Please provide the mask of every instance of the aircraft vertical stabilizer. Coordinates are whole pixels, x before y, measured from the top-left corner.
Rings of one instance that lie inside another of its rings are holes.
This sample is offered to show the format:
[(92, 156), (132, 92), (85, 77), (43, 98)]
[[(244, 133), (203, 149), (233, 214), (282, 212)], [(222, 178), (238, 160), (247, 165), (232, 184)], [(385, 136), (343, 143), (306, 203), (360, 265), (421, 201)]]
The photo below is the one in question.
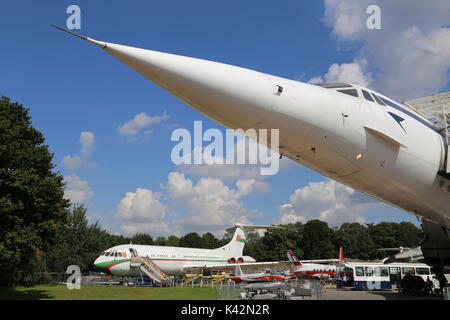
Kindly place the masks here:
[(344, 251), (342, 247), (340, 247), (339, 256), (339, 261), (342, 262), (343, 262), (345, 258), (344, 255)]

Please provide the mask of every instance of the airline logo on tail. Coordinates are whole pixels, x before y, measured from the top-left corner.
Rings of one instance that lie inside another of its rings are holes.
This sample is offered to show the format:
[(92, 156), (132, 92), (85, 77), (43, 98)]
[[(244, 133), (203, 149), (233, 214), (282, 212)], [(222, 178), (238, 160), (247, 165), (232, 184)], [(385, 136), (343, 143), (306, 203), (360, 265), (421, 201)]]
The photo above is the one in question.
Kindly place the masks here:
[(237, 235), (235, 241), (242, 242), (242, 243), (246, 243), (246, 239), (240, 235)]
[(289, 261), (295, 265), (296, 266), (300, 266), (302, 265), (300, 261), (297, 257), (292, 250), (289, 250), (287, 253)]

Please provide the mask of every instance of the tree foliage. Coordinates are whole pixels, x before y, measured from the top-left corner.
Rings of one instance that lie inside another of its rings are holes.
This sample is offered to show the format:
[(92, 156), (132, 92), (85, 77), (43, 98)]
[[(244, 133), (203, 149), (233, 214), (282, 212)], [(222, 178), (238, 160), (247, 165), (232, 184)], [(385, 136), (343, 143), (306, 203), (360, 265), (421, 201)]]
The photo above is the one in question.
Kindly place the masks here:
[(336, 246), (332, 243), (333, 230), (329, 228), (327, 223), (319, 220), (310, 220), (305, 224), (303, 232), (302, 247), (304, 251), (304, 259), (318, 259), (315, 257), (320, 257), (325, 259), (332, 258), (336, 257)]
[[(86, 213), (87, 211), (85, 207), (75, 205), (72, 209), (69, 215), (68, 220), (64, 227), (63, 231), (58, 234), (56, 244), (49, 249), (45, 254), (45, 258), (48, 269), (57, 272), (65, 272), (69, 265), (78, 265), (83, 273), (92, 270), (92, 264), (102, 251), (110, 247), (122, 244), (130, 243), (130, 239), (124, 238), (123, 236), (111, 235), (105, 230), (101, 229), (98, 222), (89, 225)], [(142, 237), (142, 234), (138, 234), (134, 237)]]
[(191, 232), (180, 238), (180, 246), (182, 247), (201, 248), (202, 246), (202, 238), (195, 232)]
[(29, 111), (20, 104), (11, 102), (8, 97), (0, 97), (0, 104), (0, 249), (0, 285), (10, 285), (20, 283), (31, 283), (26, 278), (28, 274), (41, 269), (36, 259), (55, 241), (55, 236), (67, 218), (68, 201), (63, 198), (64, 192), (63, 177), (57, 172), (53, 172), (54, 166), (52, 162), (53, 155), (44, 144), (45, 140), (43, 135), (39, 131), (32, 127)]
[(133, 244), (146, 245), (153, 245), (154, 243), (152, 236), (148, 234), (144, 233), (137, 233), (130, 239)]

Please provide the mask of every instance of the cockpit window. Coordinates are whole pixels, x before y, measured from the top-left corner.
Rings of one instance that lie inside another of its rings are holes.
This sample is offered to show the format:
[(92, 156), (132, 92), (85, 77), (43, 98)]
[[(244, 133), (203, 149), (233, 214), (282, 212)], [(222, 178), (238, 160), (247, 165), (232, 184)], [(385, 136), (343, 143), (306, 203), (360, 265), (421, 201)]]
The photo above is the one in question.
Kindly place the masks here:
[(356, 89), (346, 89), (344, 90), (337, 90), (337, 91), (354, 97), (358, 97), (358, 93)]
[(343, 88), (351, 88), (352, 86), (350, 84), (338, 82), (334, 82), (336, 83), (323, 83), (313, 84), (319, 86), (320, 86), (324, 88), (330, 89)]
[(375, 102), (373, 98), (370, 93), (365, 90), (361, 89), (364, 97), (367, 100), (373, 102)]
[(110, 252), (106, 252), (105, 255), (105, 256), (109, 256), (110, 254)]
[(385, 106), (385, 105), (381, 99), (375, 94), (372, 93), (372, 94), (375, 99), (377, 103), (383, 106)]

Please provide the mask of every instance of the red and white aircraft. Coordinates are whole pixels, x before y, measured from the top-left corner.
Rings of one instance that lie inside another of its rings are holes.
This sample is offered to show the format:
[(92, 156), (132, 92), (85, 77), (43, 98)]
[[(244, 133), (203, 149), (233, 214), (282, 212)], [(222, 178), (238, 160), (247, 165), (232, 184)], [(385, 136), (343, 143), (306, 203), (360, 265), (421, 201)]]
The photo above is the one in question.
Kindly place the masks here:
[(249, 274), (244, 274), (241, 269), (240, 265), (236, 265), (235, 272), (234, 276), (227, 277), (229, 279), (238, 282), (244, 281), (249, 282), (259, 282), (280, 281), (284, 281), (289, 279), (296, 278), (296, 275), (286, 275), (268, 270), (262, 272)]
[(294, 267), (293, 273), (296, 275), (305, 276), (311, 276), (321, 278), (328, 278), (333, 277), (336, 273), (336, 265), (319, 264), (319, 262), (344, 262), (344, 254), (342, 246), (339, 252), (339, 259), (333, 259), (311, 260), (306, 260), (300, 261), (291, 249), (287, 252), (288, 258), (291, 263)]

